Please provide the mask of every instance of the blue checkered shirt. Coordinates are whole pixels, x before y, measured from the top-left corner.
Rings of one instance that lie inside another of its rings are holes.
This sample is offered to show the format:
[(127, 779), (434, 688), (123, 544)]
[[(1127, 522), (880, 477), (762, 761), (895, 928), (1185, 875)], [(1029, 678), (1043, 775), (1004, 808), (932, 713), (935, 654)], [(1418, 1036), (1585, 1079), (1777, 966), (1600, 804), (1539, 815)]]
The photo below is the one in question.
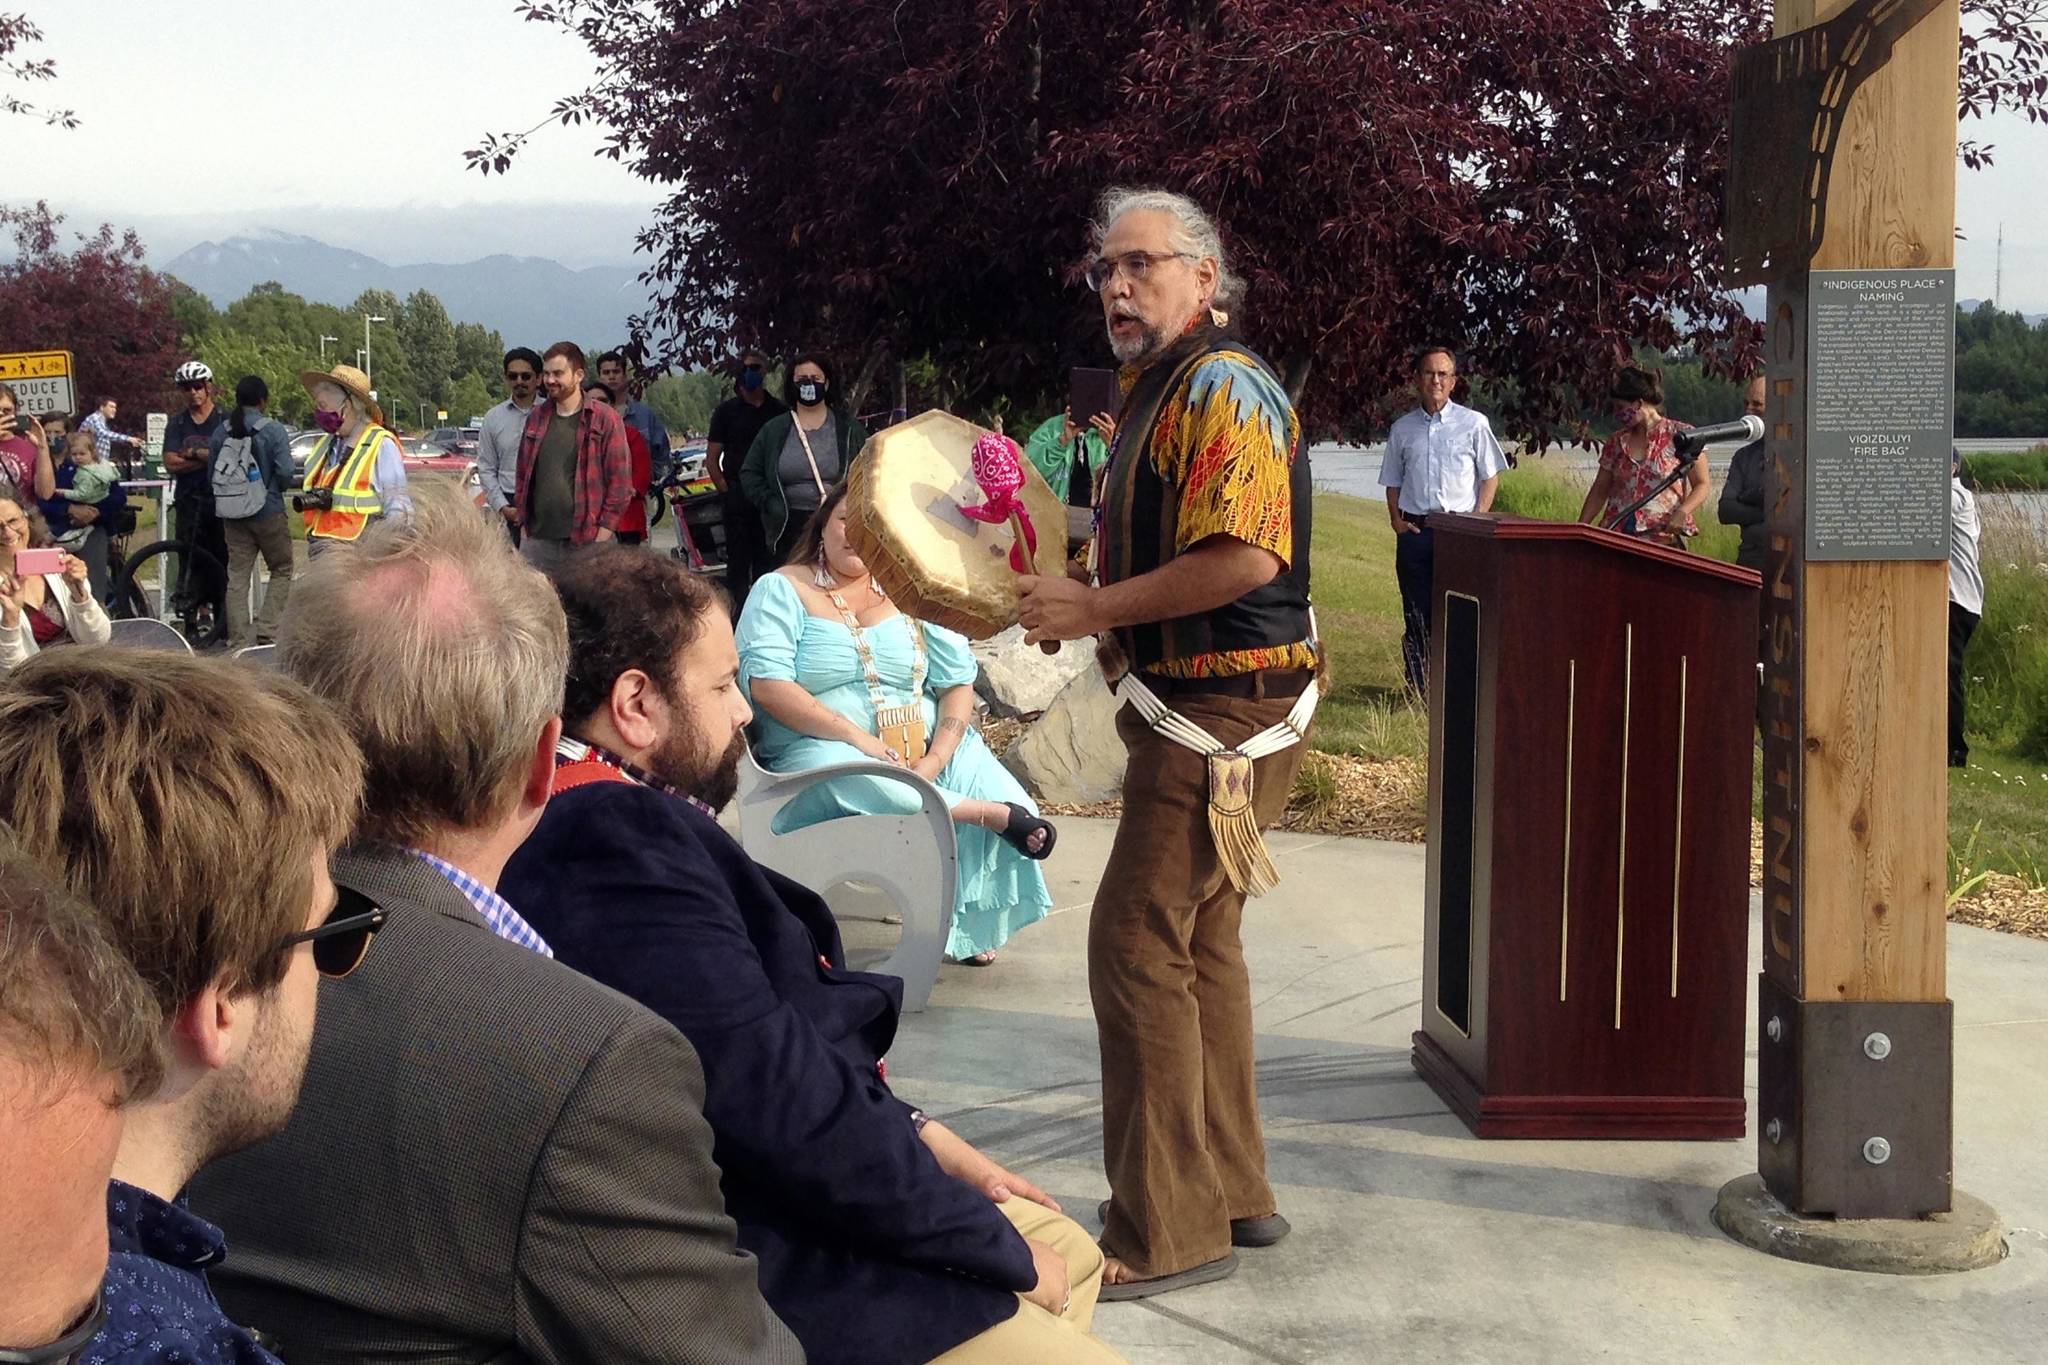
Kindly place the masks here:
[(415, 849), (410, 851), (431, 866), (461, 892), (493, 932), (501, 937), (551, 958), (555, 955), (548, 944), (515, 909), (492, 889), (451, 864), (423, 851)]

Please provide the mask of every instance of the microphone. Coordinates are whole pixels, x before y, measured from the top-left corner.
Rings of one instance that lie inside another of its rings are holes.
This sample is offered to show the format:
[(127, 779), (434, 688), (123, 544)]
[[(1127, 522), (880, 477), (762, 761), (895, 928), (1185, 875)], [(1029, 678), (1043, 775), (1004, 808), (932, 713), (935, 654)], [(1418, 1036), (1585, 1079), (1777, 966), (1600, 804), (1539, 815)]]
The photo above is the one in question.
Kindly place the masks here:
[(1767, 434), (1763, 421), (1754, 415), (1745, 415), (1737, 420), (1705, 426), (1699, 426), (1677, 433), (1674, 443), (1684, 457), (1693, 458), (1708, 445), (1733, 441), (1750, 442), (1762, 439)]

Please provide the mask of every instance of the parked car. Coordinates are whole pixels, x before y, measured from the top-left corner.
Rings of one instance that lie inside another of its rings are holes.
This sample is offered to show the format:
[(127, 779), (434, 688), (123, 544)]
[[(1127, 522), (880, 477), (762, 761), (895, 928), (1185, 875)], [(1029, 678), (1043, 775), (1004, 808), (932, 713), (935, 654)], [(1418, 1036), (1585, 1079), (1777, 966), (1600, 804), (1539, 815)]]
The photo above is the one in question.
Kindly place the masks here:
[(708, 448), (707, 440), (692, 437), (674, 448), (675, 475), (682, 482), (689, 483), (705, 477), (705, 467)]
[(444, 453), (472, 457), (476, 453), (480, 429), (451, 426), (440, 426), (430, 430), (425, 441), (437, 447)]
[(293, 467), (291, 487), (296, 489), (303, 486), (305, 470), (313, 449), (324, 434), (317, 429), (306, 429), (292, 432), (290, 439), (290, 450)]

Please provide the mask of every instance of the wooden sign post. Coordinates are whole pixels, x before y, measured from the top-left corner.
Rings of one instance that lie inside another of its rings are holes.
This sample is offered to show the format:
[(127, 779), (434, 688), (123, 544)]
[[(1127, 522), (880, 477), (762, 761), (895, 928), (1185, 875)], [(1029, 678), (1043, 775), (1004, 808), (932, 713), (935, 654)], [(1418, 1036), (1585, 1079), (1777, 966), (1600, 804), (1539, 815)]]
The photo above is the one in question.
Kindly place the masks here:
[[(1927, 287), (1946, 300), (1946, 347), (1896, 359), (1930, 400), (1951, 405), (1959, 0), (1777, 0), (1777, 40), (1738, 62), (1729, 230), (1731, 272), (1740, 283), (1767, 283), (1768, 542), (1764, 579), (1764, 970), (1760, 986), (1758, 1173), (1724, 1189), (1716, 1217), (1732, 1235), (1783, 1254), (1834, 1257), (1781, 1225), (1840, 1219), (1918, 1220), (1964, 1207), (1952, 1193), (1952, 1014), (1945, 983), (1947, 782), (1945, 738), (1947, 433), (1932, 434), (1941, 465), (1930, 488), (1926, 439), (1893, 434), (1922, 419), (1887, 406), (1903, 379), (1865, 376), (1878, 416), (1850, 480), (1821, 478), (1815, 451), (1845, 424), (1843, 367), (1893, 364), (1899, 337), (1872, 336), (1872, 355), (1842, 354), (1841, 311), (1831, 340), (1816, 304), (1843, 298), (1888, 301)], [(1870, 1269), (1956, 1268), (1981, 1262), (1982, 1235), (1952, 1265), (1851, 1263)]]

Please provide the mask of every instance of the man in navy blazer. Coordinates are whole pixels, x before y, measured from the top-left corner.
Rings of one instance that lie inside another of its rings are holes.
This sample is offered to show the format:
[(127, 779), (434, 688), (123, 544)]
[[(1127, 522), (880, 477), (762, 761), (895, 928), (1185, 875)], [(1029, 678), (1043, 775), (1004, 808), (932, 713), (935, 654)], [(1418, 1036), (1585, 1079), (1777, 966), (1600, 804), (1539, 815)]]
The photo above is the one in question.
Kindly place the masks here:
[(759, 1258), (762, 1293), (814, 1362), (1095, 1361), (1121, 1358), (1088, 1335), (1104, 1261), (1093, 1240), (1047, 1196), (890, 1092), (881, 1063), (897, 1029), (902, 984), (896, 978), (848, 970), (830, 909), (809, 889), (758, 866), (717, 823), (712, 812), (732, 797), (750, 711), (739, 689), (732, 631), (720, 598), (677, 561), (626, 547), (598, 547), (559, 569), (555, 580), (570, 623), (570, 661), (556, 792), (536, 830), (507, 866), (499, 888), (568, 964), (654, 1009), (687, 1037), (702, 1059), (715, 1156), (741, 1245)]

